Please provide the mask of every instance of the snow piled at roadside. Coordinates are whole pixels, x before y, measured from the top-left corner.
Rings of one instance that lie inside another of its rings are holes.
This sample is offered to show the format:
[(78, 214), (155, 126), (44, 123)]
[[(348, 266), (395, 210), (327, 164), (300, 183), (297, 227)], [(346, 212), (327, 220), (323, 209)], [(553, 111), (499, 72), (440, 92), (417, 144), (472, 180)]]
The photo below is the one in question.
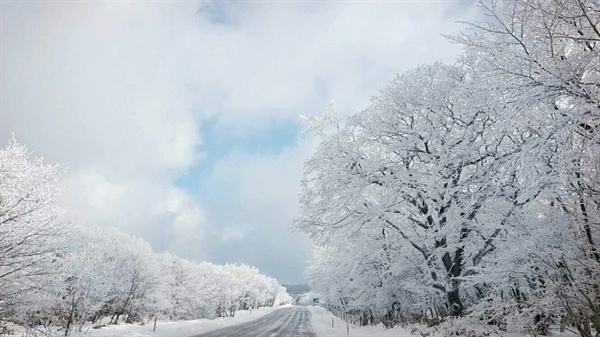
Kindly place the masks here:
[[(387, 329), (381, 325), (375, 326), (364, 326), (362, 327), (351, 324), (347, 325), (346, 322), (335, 316), (332, 313), (321, 307), (310, 306), (309, 309), (312, 316), (311, 320), (313, 328), (318, 337), (346, 337), (349, 329), (349, 337), (415, 337), (407, 331), (399, 326), (392, 329)], [(332, 329), (332, 318), (334, 322), (334, 326)]]
[[(434, 337), (446, 337), (450, 335), (449, 330), (456, 332), (457, 327), (444, 327), (430, 328), (414, 325), (408, 328), (396, 327), (387, 330), (383, 325), (362, 327), (351, 324), (346, 325), (346, 322), (335, 316), (324, 308), (320, 307), (310, 306), (309, 309), (312, 316), (311, 322), (314, 330), (318, 337), (419, 337), (423, 336)], [(524, 334), (505, 332), (492, 331), (481, 325), (477, 326), (473, 324), (472, 326), (460, 326), (463, 331), (463, 336), (480, 336), (501, 337), (529, 337), (529, 334)], [(578, 335), (568, 331), (561, 333), (557, 331), (559, 327), (553, 327), (554, 329), (550, 331), (549, 336), (558, 337), (574, 337)], [(332, 318), (334, 322), (334, 326), (332, 329)], [(470, 332), (475, 332), (475, 335), (471, 335)], [(440, 331), (445, 328), (447, 331)], [(409, 331), (413, 331), (412, 335)]]
[(178, 321), (157, 321), (156, 332), (152, 332), (153, 326), (153, 322), (141, 326), (137, 324), (129, 324), (103, 327), (99, 329), (92, 329), (91, 326), (84, 326), (81, 332), (74, 332), (69, 336), (80, 337), (183, 337), (187, 337), (251, 321), (264, 316), (280, 308), (281, 307), (267, 307), (258, 309), (251, 312), (247, 310), (237, 311), (235, 317), (209, 319), (205, 319)]

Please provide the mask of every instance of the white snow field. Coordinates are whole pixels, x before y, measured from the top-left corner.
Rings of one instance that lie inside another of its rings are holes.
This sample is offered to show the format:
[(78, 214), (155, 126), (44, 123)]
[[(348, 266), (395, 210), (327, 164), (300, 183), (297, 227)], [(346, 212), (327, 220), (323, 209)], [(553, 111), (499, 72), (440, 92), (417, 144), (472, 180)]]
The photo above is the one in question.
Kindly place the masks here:
[(143, 326), (136, 324), (128, 324), (108, 326), (97, 329), (93, 329), (89, 326), (84, 327), (81, 332), (74, 332), (69, 336), (80, 337), (180, 337), (188, 337), (226, 327), (246, 322), (257, 319), (282, 307), (264, 307), (253, 311), (243, 310), (237, 311), (234, 317), (177, 321), (157, 321), (156, 331), (153, 333), (153, 321)]

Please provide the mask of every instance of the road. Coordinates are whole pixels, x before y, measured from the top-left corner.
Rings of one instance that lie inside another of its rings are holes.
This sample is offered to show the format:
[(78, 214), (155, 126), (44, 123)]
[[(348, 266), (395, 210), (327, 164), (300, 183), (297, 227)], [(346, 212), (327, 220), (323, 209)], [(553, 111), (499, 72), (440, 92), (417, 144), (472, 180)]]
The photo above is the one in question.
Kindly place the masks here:
[(256, 320), (249, 322), (193, 336), (194, 337), (317, 337), (313, 331), (310, 323), (311, 315), (309, 311), (303, 307), (290, 307), (277, 310)]

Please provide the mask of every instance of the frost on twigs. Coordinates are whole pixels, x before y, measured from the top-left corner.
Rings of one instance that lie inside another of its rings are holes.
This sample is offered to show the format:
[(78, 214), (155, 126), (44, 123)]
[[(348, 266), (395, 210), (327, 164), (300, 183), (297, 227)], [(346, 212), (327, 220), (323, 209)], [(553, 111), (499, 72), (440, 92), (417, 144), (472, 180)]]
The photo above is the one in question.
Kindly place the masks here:
[(339, 130), (340, 126), (340, 122), (337, 116), (335, 102), (331, 100), (329, 107), (327, 111), (321, 115), (301, 115), (299, 118), (300, 122), (306, 125), (306, 129), (302, 131), (302, 136), (304, 137), (308, 134), (314, 132), (320, 137), (324, 137), (330, 128), (334, 128), (335, 130)]

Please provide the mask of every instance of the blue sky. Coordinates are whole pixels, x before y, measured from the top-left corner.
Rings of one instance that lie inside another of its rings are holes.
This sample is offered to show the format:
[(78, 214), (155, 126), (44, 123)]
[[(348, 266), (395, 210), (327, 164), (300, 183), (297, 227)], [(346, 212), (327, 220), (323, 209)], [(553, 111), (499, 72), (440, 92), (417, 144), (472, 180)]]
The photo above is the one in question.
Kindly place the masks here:
[(302, 127), (298, 121), (300, 115), (322, 113), (333, 99), (341, 116), (366, 108), (372, 95), (396, 74), (427, 62), (452, 62), (460, 50), (440, 35), (458, 33), (462, 27), (454, 21), (473, 19), (473, 1), (351, 1), (155, 2), (127, 1), (95, 2), (1, 2), (1, 58), (0, 146), (12, 135), (48, 161), (69, 165), (62, 202), (76, 221), (82, 225), (115, 227), (146, 239), (156, 249), (199, 261), (249, 263), (285, 283), (300, 283), (311, 252), (311, 241), (288, 228), (299, 210), (297, 201), (304, 164), (316, 147), (316, 139), (299, 137)]
[(216, 163), (231, 154), (242, 154), (248, 156), (264, 156), (275, 155), (286, 149), (295, 145), (298, 140), (303, 127), (297, 119), (280, 119), (269, 121), (262, 129), (241, 135), (229, 133), (218, 124), (218, 116), (214, 116), (201, 124), (200, 131), (203, 140), (203, 144), (198, 154), (199, 158), (197, 162), (187, 170), (185, 174), (177, 178), (176, 184), (201, 199), (223, 196), (226, 191), (207, 187), (208, 181)]

